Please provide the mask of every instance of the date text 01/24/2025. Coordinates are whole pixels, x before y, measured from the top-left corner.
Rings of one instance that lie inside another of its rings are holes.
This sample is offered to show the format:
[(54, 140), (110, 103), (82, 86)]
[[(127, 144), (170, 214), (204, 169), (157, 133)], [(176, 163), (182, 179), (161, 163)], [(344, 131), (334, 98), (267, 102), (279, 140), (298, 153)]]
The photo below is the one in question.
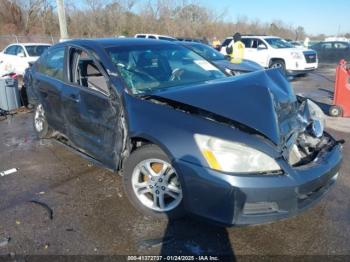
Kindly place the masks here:
[(218, 261), (220, 260), (219, 257), (215, 256), (208, 256), (204, 255), (200, 256), (164, 256), (158, 255), (160, 256), (128, 256), (127, 259), (129, 261)]

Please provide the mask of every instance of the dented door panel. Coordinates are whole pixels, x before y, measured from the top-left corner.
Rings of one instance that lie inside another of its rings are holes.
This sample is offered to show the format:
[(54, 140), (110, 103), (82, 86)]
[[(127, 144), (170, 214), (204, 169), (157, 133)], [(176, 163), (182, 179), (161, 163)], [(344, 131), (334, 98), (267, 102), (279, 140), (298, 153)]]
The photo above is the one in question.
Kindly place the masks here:
[(117, 125), (119, 118), (118, 114), (119, 110), (118, 106), (113, 106), (110, 102), (110, 98), (96, 91), (95, 91), (67, 84), (62, 94), (63, 109), (67, 128), (67, 134), (71, 142), (78, 148), (85, 153), (99, 161), (106, 164), (110, 168), (114, 169), (118, 157), (115, 151), (116, 141), (122, 138), (118, 133)]

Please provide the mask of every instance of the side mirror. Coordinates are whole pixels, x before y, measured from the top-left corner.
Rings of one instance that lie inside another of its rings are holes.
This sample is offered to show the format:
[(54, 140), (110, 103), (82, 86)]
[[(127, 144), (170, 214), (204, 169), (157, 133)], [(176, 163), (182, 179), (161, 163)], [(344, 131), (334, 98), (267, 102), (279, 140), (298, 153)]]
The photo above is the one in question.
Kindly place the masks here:
[(259, 44), (257, 49), (259, 50), (263, 50), (268, 48), (263, 44)]
[(19, 57), (25, 57), (25, 54), (22, 52), (21, 52), (16, 55)]
[(231, 58), (229, 55), (225, 55), (225, 59), (228, 60), (232, 59)]

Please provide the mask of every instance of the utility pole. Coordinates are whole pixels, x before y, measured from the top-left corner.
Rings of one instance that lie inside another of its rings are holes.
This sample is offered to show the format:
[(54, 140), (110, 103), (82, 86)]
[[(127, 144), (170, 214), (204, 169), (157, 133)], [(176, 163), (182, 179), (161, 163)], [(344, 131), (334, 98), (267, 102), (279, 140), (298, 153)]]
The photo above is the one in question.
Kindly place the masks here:
[(56, 0), (58, 13), (59, 23), (60, 29), (60, 33), (61, 37), (60, 41), (68, 39), (68, 34), (66, 20), (64, 4), (64, 0)]

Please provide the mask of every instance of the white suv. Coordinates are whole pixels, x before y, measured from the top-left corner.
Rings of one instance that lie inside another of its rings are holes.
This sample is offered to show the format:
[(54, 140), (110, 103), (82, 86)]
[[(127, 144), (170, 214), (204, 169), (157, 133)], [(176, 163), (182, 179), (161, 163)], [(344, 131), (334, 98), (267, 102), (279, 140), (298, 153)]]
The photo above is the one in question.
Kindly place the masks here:
[[(317, 53), (313, 50), (296, 48), (291, 44), (281, 38), (273, 36), (246, 36), (242, 36), (242, 41), (245, 45), (244, 58), (255, 62), (266, 68), (272, 68), (279, 67), (286, 73), (292, 75), (304, 74), (310, 71), (317, 69), (318, 63)], [(226, 54), (226, 48), (232, 45), (233, 41), (232, 37), (227, 37), (222, 45), (221, 53)]]
[(177, 41), (177, 39), (170, 36), (154, 34), (137, 34), (133, 37), (138, 38), (142, 38), (155, 39), (160, 40), (173, 41)]

